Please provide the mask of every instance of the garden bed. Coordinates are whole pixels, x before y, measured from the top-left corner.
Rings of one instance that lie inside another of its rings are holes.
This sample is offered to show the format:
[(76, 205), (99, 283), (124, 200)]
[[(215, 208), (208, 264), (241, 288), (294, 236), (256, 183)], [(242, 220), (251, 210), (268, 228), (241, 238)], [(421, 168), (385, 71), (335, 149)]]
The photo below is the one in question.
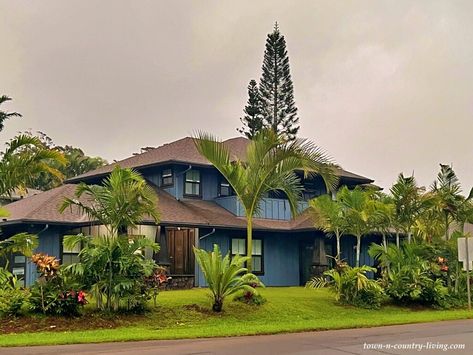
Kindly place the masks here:
[(333, 329), (368, 327), (397, 324), (473, 318), (472, 314), (465, 310), (441, 310), (418, 308), (414, 310), (409, 308), (387, 305), (378, 310), (369, 310), (337, 305), (328, 290), (312, 290), (296, 287), (288, 288), (268, 288), (261, 291), (268, 300), (263, 306), (252, 306), (228, 300), (221, 315), (209, 311), (211, 305), (206, 289), (161, 292), (158, 298), (158, 307), (143, 315), (127, 315), (105, 316), (97, 314), (89, 304), (83, 316), (78, 318), (36, 317), (26, 317), (1, 321), (0, 346), (14, 346), (144, 340), (248, 335)]

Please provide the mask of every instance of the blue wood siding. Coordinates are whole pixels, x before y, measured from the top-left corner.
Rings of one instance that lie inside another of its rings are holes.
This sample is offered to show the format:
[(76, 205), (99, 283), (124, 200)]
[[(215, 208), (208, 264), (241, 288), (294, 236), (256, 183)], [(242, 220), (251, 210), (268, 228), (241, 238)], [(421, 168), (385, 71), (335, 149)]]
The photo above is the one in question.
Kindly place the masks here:
[[(61, 238), (63, 234), (62, 230), (52, 227), (39, 234), (39, 245), (35, 252), (49, 254), (47, 255), (54, 256), (59, 259), (60, 258), (61, 244)], [(26, 285), (31, 285), (35, 281), (37, 277), (36, 266), (28, 259), (26, 267)]]
[[(263, 198), (259, 205), (260, 209), (260, 213), (255, 216), (258, 218), (280, 220), (290, 220), (292, 216), (288, 200), (272, 198)], [(220, 197), (215, 199), (215, 202), (237, 216), (241, 217), (245, 216), (244, 210), (239, 200), (236, 196), (230, 196), (226, 197)], [(298, 204), (298, 211), (301, 212), (308, 207), (308, 202), (304, 201), (300, 201)]]
[[(299, 285), (299, 252), (298, 241), (293, 239), (295, 234), (273, 233), (255, 233), (254, 238), (263, 240), (264, 275), (259, 276), (263, 283), (269, 286), (295, 286)], [(214, 244), (218, 245), (223, 255), (230, 251), (231, 238), (246, 238), (245, 232), (221, 231), (217, 232), (199, 241), (199, 247), (209, 251), (213, 249)], [(196, 269), (199, 287), (206, 285), (200, 268)]]

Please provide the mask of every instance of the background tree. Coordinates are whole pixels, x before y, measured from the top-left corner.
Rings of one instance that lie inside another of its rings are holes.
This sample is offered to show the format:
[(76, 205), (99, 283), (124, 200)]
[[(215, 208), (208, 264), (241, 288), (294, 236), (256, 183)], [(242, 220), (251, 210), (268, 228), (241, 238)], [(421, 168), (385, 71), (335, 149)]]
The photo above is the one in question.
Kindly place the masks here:
[(287, 54), (285, 38), (280, 32), (276, 22), (273, 32), (267, 35), (266, 45), (262, 68), (262, 75), (259, 86), (262, 103), (265, 126), (269, 127), (275, 132), (282, 135), (289, 140), (294, 140), (299, 129), (297, 111), (294, 100), (293, 85), (290, 73), (289, 59)]
[(32, 187), (33, 183), (39, 174), (45, 173), (49, 174), (59, 180), (62, 180), (63, 176), (57, 167), (63, 166), (66, 162), (64, 157), (60, 152), (48, 149), (38, 138), (25, 135), (19, 135), (11, 140), (7, 145), (6, 150), (0, 154), (0, 196), (9, 195), (17, 189), (25, 190), (29, 187)]
[(65, 158), (65, 164), (59, 164), (51, 162), (50, 166), (53, 167), (62, 174), (61, 178), (46, 171), (38, 173), (29, 187), (41, 190), (48, 190), (58, 186), (62, 183), (63, 179), (68, 179), (98, 168), (107, 164), (107, 161), (99, 157), (88, 157), (81, 149), (69, 145), (61, 146), (56, 146), (51, 138), (46, 134), (39, 131), (34, 134), (30, 131), (27, 131), (22, 134), (31, 137), (37, 137), (47, 149), (61, 153)]
[(243, 207), (247, 221), (247, 256), (250, 258), (248, 268), (251, 272), (252, 266), (251, 262), (252, 246), (252, 226), (254, 216), (259, 212), (261, 200), (271, 191), (277, 191), (285, 195), (288, 200), (293, 216), (298, 212), (297, 203), (301, 198), (303, 188), (299, 177), (296, 173), (297, 170), (304, 171), (306, 177), (319, 175), (324, 179), (328, 190), (332, 191), (337, 182), (334, 172), (334, 167), (330, 160), (319, 148), (309, 141), (298, 139), (291, 141), (285, 141), (270, 129), (264, 129), (251, 140), (247, 147), (245, 160), (232, 160), (230, 152), (227, 147), (211, 135), (204, 133), (200, 133), (194, 138), (194, 142), (199, 152), (215, 166), (232, 187)]
[[(4, 122), (8, 119), (12, 117), (22, 117), (22, 115), (20, 113), (16, 112), (9, 112), (1, 110), (0, 111), (0, 132), (3, 130), (4, 126)], [(9, 101), (13, 100), (9, 97), (5, 95), (1, 95), (3, 96), (0, 96), (0, 105), (8, 101)]]
[(248, 86), (248, 99), (247, 104), (244, 109), (245, 116), (240, 119), (244, 127), (237, 129), (237, 131), (245, 135), (248, 139), (252, 139), (256, 133), (262, 130), (264, 126), (264, 121), (262, 113), (262, 103), (259, 91), (258, 86), (255, 80), (251, 80)]

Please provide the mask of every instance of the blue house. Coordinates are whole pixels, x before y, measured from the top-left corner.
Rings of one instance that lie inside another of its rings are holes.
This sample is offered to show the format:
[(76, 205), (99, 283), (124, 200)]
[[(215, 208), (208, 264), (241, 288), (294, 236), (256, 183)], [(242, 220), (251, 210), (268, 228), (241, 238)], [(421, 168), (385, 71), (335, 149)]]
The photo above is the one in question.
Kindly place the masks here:
[[(3, 238), (19, 232), (30, 232), (38, 235), (40, 242), (38, 251), (56, 256), (65, 264), (76, 262), (79, 251), (65, 249), (62, 242), (64, 235), (81, 232), (91, 235), (99, 234), (102, 227), (73, 208), (59, 214), (58, 207), (66, 196), (72, 198), (77, 183), (100, 184), (116, 165), (126, 168), (133, 168), (140, 172), (155, 189), (159, 198), (158, 207), (162, 216), (158, 226), (150, 220), (144, 220), (137, 231), (161, 244), (160, 253), (151, 256), (160, 264), (168, 267), (176, 287), (204, 286), (204, 281), (201, 272), (196, 264), (192, 250), (193, 245), (210, 251), (214, 244), (218, 244), (223, 253), (246, 254), (246, 222), (241, 204), (224, 178), (196, 149), (192, 138), (187, 137), (67, 180), (59, 187), (6, 205), (11, 215), (0, 222)], [(304, 212), (293, 218), (287, 200), (270, 194), (261, 203), (261, 212), (254, 221), (253, 270), (267, 286), (284, 286), (303, 285), (311, 276), (319, 274), (328, 267), (331, 260), (327, 255), (334, 255), (334, 240), (314, 228), (310, 216)], [(22, 255), (13, 255), (9, 264), (14, 273), (23, 277), (26, 284), (31, 284), (37, 276), (34, 266)], [(299, 205), (301, 211), (307, 208), (308, 200), (327, 192), (321, 177), (303, 179), (304, 188), (303, 199)], [(351, 187), (372, 183), (371, 179), (338, 169), (340, 185)], [(244, 158), (248, 140), (242, 137), (230, 139), (224, 142), (235, 157)], [(354, 263), (355, 238), (346, 235), (342, 240), (342, 258)], [(372, 265), (366, 251), (373, 239), (363, 239), (361, 262)]]

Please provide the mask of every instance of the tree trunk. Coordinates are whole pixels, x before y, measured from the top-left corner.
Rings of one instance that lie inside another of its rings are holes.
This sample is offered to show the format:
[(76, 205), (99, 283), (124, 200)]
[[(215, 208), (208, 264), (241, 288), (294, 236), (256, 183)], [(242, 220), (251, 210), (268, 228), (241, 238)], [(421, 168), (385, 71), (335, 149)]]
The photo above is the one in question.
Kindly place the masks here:
[(336, 234), (336, 260), (337, 262), (341, 259), (340, 254), (341, 253), (340, 240), (341, 236), (337, 229)]
[(399, 232), (396, 232), (396, 244), (399, 249), (400, 246), (400, 239)]
[(221, 297), (217, 297), (214, 299), (214, 303), (212, 307), (212, 308), (214, 312), (221, 312), (223, 308), (223, 299), (219, 298)]
[(247, 265), (248, 272), (251, 272), (252, 270), (252, 222), (253, 218), (251, 217), (247, 217), (247, 255), (249, 258)]
[(448, 214), (445, 214), (445, 238), (447, 242), (449, 239), (449, 229)]
[(357, 236), (356, 238), (357, 238), (356, 255), (356, 267), (359, 267), (360, 265), (360, 259), (361, 241), (361, 236)]

